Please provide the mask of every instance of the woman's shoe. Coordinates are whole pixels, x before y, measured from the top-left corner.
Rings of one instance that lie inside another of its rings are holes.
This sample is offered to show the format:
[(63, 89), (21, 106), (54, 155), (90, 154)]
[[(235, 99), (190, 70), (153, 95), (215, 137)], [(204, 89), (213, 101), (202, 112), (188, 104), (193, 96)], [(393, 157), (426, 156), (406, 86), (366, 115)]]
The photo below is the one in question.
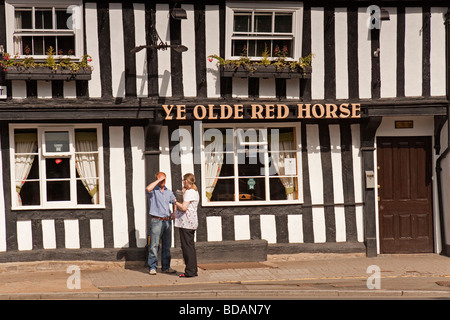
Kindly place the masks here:
[(194, 277), (198, 275), (191, 276), (187, 275), (184, 273), (183, 273), (178, 276), (181, 278), (185, 278)]

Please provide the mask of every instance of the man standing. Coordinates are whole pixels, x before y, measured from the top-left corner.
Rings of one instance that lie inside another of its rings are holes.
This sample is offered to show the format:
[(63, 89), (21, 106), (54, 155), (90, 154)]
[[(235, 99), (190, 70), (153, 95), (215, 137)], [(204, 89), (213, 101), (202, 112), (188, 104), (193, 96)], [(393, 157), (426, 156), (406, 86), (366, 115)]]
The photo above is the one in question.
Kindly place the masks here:
[(146, 188), (146, 193), (149, 200), (149, 211), (151, 222), (150, 239), (150, 243), (148, 259), (149, 273), (151, 275), (156, 275), (156, 271), (158, 263), (158, 250), (159, 244), (161, 241), (161, 270), (165, 273), (175, 273), (176, 271), (170, 268), (171, 256), (170, 252), (172, 235), (172, 226), (173, 214), (170, 209), (170, 204), (174, 205), (175, 196), (172, 191), (165, 187), (166, 179), (166, 175), (162, 172), (158, 172), (156, 175), (156, 180), (148, 185)]

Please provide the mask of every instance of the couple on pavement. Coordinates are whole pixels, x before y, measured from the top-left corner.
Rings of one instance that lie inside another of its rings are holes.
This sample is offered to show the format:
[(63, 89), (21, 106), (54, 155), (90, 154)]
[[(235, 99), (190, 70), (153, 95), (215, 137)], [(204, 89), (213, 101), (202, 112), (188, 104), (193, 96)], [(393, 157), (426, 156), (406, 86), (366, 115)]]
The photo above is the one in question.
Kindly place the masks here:
[[(165, 186), (166, 182), (166, 174), (159, 171), (156, 175), (156, 180), (146, 187), (146, 193), (149, 200), (149, 212), (151, 220), (150, 242), (148, 258), (149, 274), (155, 276), (158, 263), (158, 248), (161, 240), (161, 269), (163, 273), (175, 273), (176, 271), (170, 267), (171, 256), (170, 252), (172, 236), (172, 219), (175, 223), (175, 227), (179, 228), (182, 252), (186, 267), (184, 272), (179, 277), (193, 277), (197, 276), (197, 262), (194, 237), (198, 225), (197, 210), (199, 199), (199, 195), (197, 187), (195, 184), (195, 177), (192, 173), (188, 173), (183, 176), (183, 201), (179, 202), (172, 191)], [(172, 214), (170, 205), (175, 206)]]

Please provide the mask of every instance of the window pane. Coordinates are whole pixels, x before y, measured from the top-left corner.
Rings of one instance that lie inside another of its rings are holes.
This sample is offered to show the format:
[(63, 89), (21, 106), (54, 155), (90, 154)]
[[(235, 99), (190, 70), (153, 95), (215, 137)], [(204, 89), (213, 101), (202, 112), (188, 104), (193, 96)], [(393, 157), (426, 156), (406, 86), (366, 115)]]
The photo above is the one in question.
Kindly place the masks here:
[(203, 139), (205, 147), (205, 153), (223, 152), (228, 151), (233, 151), (233, 129), (229, 128), (223, 128), (219, 129), (215, 128), (209, 128), (204, 131)]
[(295, 131), (294, 128), (273, 128), (268, 130), (269, 140), (268, 146), (270, 151), (296, 151)]
[(268, 181), (270, 181), (270, 200), (298, 200), (297, 183), (297, 177), (286, 177), (284, 178), (272, 178)]
[[(19, 197), (19, 201), (18, 205), (21, 206), (36, 205), (40, 205), (40, 192), (39, 181), (26, 181), (28, 182), (24, 183), (20, 190)], [(36, 164), (39, 161), (35, 161)]]
[(89, 152), (96, 151), (98, 150), (97, 137), (97, 130), (95, 129), (76, 129), (75, 132), (75, 152)]
[(292, 31), (292, 14), (283, 14), (277, 13), (279, 14), (275, 14), (275, 32), (284, 33), (291, 33)]
[(70, 181), (47, 181), (47, 201), (70, 201)]
[[(251, 57), (255, 57), (256, 55), (256, 40), (248, 40), (248, 43), (247, 52), (246, 56)], [(244, 50), (243, 55), (245, 55), (245, 51)]]
[(56, 131), (54, 132), (45, 132), (46, 153), (47, 152), (69, 152), (69, 132), (65, 131)]
[(33, 46), (33, 54), (36, 55), (45, 55), (44, 44), (44, 37), (40, 36), (34, 36), (33, 38), (32, 36)]
[(44, 38), (45, 52), (46, 56), (49, 50), (51, 46), (53, 49), (54, 54), (56, 54), (57, 47), (56, 46), (56, 37), (54, 36), (45, 36)]
[(269, 14), (265, 13), (255, 13), (254, 18), (254, 31), (257, 32), (271, 32), (272, 30), (272, 15), (270, 12)]
[(269, 154), (271, 163), (269, 174), (271, 176), (295, 176), (298, 174), (297, 169), (297, 160), (295, 152), (281, 151), (279, 152), (272, 152)]
[(70, 178), (70, 158), (48, 158), (44, 161), (46, 161), (46, 175), (47, 179), (65, 179)]
[(16, 154), (21, 153), (33, 153), (37, 152), (37, 130), (33, 129), (15, 129), (14, 132), (15, 148), (15, 152)]
[(37, 155), (37, 130), (29, 129), (14, 129), (14, 151), (15, 155), (14, 164), (14, 184), (15, 188), (13, 192), (18, 192), (18, 201), (14, 204), (19, 206), (24, 205), (39, 205), (39, 181), (29, 181), (31, 180), (39, 180), (39, 163)]
[(265, 178), (239, 178), (239, 201), (262, 201), (266, 200), (265, 191)]
[(267, 49), (270, 57), (272, 51), (271, 48), (271, 41), (269, 40), (257, 40), (256, 43), (256, 56), (261, 57), (262, 57), (265, 50)]
[[(80, 204), (98, 204), (99, 202), (99, 191), (98, 180), (92, 180), (94, 181), (94, 185), (95, 187), (88, 190), (83, 180), (77, 180), (77, 203)], [(79, 177), (77, 174), (77, 178)]]
[(65, 30), (69, 29), (67, 25), (68, 24), (68, 20), (71, 16), (71, 13), (68, 13), (66, 9), (61, 10), (59, 9), (57, 10), (56, 11), (56, 28), (59, 29), (65, 29)]
[(232, 55), (235, 56), (239, 56), (243, 55), (244, 52), (247, 51), (247, 40), (233, 40), (232, 45)]
[(52, 10), (50, 9), (36, 9), (35, 12), (35, 28), (38, 29), (53, 29), (52, 16)]
[(58, 36), (57, 39), (57, 45), (56, 54), (61, 55), (73, 55), (75, 51), (75, 37), (73, 36)]
[(211, 201), (234, 201), (234, 192), (235, 194), (234, 187), (234, 179), (218, 179), (210, 200)]
[(235, 13), (234, 18), (234, 29), (233, 27), (234, 32), (250, 32), (251, 18), (251, 13)]
[[(77, 153), (75, 156), (76, 161), (77, 185), (77, 193), (83, 198), (78, 199), (78, 203), (83, 204), (98, 204), (98, 192), (99, 186), (98, 184), (99, 180), (98, 155), (91, 153)], [(86, 198), (86, 192), (89, 197), (89, 203), (82, 199)], [(79, 189), (82, 187), (84, 191)]]
[(98, 179), (99, 175), (98, 160), (98, 154), (97, 133), (96, 129), (75, 129), (75, 160), (77, 176), (77, 204), (99, 204), (99, 190)]
[(273, 44), (274, 50), (275, 51), (277, 47), (279, 51), (280, 49), (280, 54), (278, 55), (275, 52), (274, 56), (276, 57), (279, 56), (284, 57), (291, 57), (293, 56), (292, 47), (292, 40), (273, 40)]
[(34, 54), (33, 53), (32, 48), (33, 48), (33, 44), (32, 37), (30, 36), (26, 36), (22, 37), (22, 50), (21, 54), (30, 55)]
[(239, 176), (264, 176), (265, 172), (264, 169), (265, 165), (264, 156), (264, 152), (260, 152), (254, 147), (247, 148), (238, 150), (238, 168)]
[(32, 15), (31, 10), (16, 10), (15, 13), (15, 29), (32, 29)]
[(27, 180), (39, 180), (39, 163), (37, 155), (16, 155), (15, 160), (15, 179), (17, 187), (21, 183), (27, 182)]

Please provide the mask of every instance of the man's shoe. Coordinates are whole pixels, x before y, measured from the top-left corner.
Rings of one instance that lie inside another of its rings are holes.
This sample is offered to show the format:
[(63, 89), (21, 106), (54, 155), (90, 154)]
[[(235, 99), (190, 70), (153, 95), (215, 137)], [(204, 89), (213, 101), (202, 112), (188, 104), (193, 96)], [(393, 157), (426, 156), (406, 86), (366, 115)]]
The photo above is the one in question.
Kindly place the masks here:
[(157, 275), (157, 273), (155, 269), (151, 269), (149, 272), (150, 275)]
[(176, 270), (173, 269), (169, 267), (168, 269), (161, 271), (164, 273), (176, 273)]

